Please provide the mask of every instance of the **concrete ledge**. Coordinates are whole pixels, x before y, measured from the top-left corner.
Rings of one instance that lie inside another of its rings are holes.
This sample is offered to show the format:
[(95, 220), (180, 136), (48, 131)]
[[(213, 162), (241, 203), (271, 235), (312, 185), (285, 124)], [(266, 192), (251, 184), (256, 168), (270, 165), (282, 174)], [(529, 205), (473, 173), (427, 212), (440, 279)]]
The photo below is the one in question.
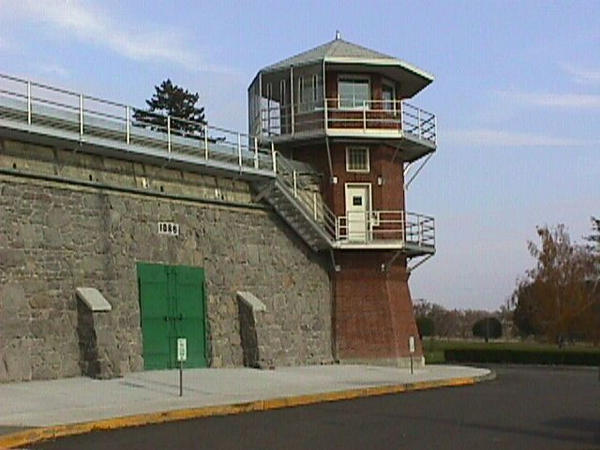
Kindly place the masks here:
[(266, 312), (266, 305), (250, 292), (246, 291), (237, 291), (237, 297), (253, 310), (255, 312)]
[(94, 288), (84, 287), (77, 287), (76, 291), (78, 298), (87, 306), (90, 311), (95, 312), (108, 312), (112, 310), (112, 306), (106, 299), (98, 290)]
[(484, 375), (467, 377), (460, 377), (448, 379), (397, 384), (304, 395), (274, 398), (234, 404), (201, 407), (133, 415), (108, 419), (80, 423), (42, 427), (0, 436), (0, 449), (26, 446), (48, 440), (83, 434), (95, 431), (105, 431), (123, 428), (140, 426), (215, 416), (221, 416), (308, 405), (317, 403), (347, 400), (374, 396), (385, 395), (447, 387), (455, 387), (471, 385), (476, 383), (496, 379), (496, 374), (491, 370)]

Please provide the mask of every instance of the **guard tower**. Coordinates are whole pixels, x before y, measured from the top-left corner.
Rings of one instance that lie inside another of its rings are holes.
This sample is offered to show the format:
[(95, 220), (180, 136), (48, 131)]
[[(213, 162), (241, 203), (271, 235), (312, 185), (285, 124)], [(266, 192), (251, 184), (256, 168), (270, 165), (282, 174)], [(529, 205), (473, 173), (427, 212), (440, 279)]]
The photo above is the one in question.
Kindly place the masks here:
[(345, 41), (336, 32), (336, 39), (260, 70), (249, 87), (249, 134), (265, 144), (272, 145), (277, 176), (275, 181), (260, 186), (258, 196), (270, 202), (275, 209), (314, 250), (329, 252), (332, 263), (334, 354), (339, 361), (406, 365), (410, 357), (409, 338), (414, 335), (416, 344), (413, 355), (418, 364), (424, 361), (413, 313), (408, 281), (410, 271), (435, 253), (434, 218), (406, 211), (405, 190), (436, 149), (436, 116), (409, 103), (413, 97), (433, 81), (431, 75), (401, 60)]

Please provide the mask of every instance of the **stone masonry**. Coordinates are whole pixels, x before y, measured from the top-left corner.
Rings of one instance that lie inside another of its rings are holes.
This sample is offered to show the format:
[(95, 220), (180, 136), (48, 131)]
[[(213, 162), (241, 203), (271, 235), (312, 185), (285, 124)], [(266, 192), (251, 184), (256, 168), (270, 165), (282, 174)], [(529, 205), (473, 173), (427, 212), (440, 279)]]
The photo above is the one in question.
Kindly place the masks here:
[[(314, 253), (271, 211), (252, 202), (249, 184), (239, 180), (212, 177), (13, 142), (0, 140), (0, 381), (58, 378), (83, 374), (75, 288), (85, 286), (97, 288), (113, 306), (108, 320), (113, 332), (103, 337), (106, 347), (116, 349), (108, 355), (114, 375), (143, 369), (143, 358), (136, 262), (147, 262), (204, 267), (207, 285), (207, 310), (211, 350), (209, 358), (213, 367), (243, 365), (237, 290), (251, 291), (265, 303), (267, 310), (262, 316), (274, 365), (287, 365), (332, 362), (331, 294), (327, 259)], [(157, 235), (157, 221), (178, 222), (181, 234), (177, 237)]]

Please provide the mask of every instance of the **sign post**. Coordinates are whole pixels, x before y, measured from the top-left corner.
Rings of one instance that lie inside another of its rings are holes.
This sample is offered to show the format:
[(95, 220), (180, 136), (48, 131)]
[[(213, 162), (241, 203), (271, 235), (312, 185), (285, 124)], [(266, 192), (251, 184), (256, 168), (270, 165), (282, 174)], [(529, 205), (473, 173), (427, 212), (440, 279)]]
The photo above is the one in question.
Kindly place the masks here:
[(182, 397), (183, 393), (183, 364), (187, 358), (187, 338), (177, 338), (177, 360), (179, 363), (179, 396)]
[(410, 362), (410, 371), (412, 375), (414, 373), (413, 368), (413, 355), (415, 351), (415, 341), (414, 336), (410, 336), (409, 338), (409, 342)]

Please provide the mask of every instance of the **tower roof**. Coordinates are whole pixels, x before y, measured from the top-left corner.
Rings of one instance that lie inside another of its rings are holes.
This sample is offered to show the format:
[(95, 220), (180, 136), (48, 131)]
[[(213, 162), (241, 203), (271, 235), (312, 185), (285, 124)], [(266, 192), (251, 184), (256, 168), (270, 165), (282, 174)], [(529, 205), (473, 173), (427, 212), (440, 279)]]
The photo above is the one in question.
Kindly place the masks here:
[(357, 64), (376, 65), (395, 66), (408, 71), (431, 82), (434, 79), (432, 75), (418, 68), (399, 59), (338, 38), (336, 39), (263, 68), (261, 72), (271, 72), (281, 70), (293, 66), (300, 66), (312, 63), (327, 62), (325, 63)]
[(335, 39), (331, 41), (278, 62), (265, 68), (265, 71), (275, 70), (291, 66), (292, 65), (297, 66), (325, 60), (332, 57), (337, 57), (356, 58), (368, 60), (375, 59), (394, 59), (393, 57), (377, 52), (355, 44), (339, 39)]

